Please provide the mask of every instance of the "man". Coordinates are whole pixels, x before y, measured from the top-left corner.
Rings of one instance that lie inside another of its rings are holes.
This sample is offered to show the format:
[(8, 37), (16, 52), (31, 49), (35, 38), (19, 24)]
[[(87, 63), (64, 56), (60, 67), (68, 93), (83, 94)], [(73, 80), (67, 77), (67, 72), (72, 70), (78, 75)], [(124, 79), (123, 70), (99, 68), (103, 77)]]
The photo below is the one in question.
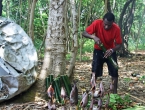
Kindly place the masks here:
[[(102, 76), (103, 66), (104, 62), (106, 62), (108, 67), (109, 74), (112, 78), (113, 85), (114, 85), (112, 93), (117, 94), (118, 76), (118, 69), (113, 66), (112, 62), (109, 61), (108, 57), (111, 56), (117, 64), (117, 60), (116, 51), (121, 47), (122, 43), (121, 34), (120, 29), (118, 25), (114, 23), (115, 17), (113, 13), (112, 13), (109, 12), (104, 15), (103, 20), (101, 19), (96, 20), (91, 23), (82, 34), (84, 37), (88, 38), (93, 39), (95, 43), (94, 46), (93, 58), (92, 67), (92, 74), (95, 73), (96, 80), (98, 78), (96, 77)], [(106, 52), (103, 52), (99, 46), (99, 44), (103, 44), (106, 49)]]

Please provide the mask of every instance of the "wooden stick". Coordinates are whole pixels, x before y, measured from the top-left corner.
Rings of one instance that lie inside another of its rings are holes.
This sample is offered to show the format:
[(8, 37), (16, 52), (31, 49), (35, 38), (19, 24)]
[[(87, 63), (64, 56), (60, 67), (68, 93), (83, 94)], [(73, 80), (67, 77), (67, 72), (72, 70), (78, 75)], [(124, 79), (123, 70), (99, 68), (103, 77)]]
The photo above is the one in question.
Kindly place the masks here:
[(132, 97), (133, 98), (134, 98), (144, 103), (145, 103), (145, 101), (142, 100), (134, 96), (129, 94), (130, 93), (124, 93)]

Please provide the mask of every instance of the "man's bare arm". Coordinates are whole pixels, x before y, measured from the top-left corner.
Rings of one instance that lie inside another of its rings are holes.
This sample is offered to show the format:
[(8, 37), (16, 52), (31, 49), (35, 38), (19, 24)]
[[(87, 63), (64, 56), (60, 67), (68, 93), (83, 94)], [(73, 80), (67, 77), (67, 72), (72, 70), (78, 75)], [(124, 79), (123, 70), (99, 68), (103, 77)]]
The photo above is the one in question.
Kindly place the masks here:
[(87, 33), (85, 30), (82, 34), (85, 38), (93, 39), (95, 42), (95, 43), (100, 44), (101, 43), (100, 39), (96, 36), (92, 34), (92, 35)]

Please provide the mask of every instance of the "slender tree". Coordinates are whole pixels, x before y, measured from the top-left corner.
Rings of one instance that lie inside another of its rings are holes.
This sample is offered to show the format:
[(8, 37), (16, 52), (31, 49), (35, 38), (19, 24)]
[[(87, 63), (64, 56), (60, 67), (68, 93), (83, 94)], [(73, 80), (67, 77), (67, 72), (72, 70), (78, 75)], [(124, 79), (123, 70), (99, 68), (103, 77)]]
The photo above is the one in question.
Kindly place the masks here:
[(29, 36), (33, 39), (31, 40), (34, 41), (34, 23), (33, 25), (34, 19), (34, 12), (37, 1), (38, 0), (33, 0), (31, 7), (30, 17), (29, 26), (29, 33), (28, 31)]
[(3, 5), (2, 4), (2, 0), (0, 0), (0, 16), (2, 16), (2, 9)]
[(72, 43), (71, 56), (70, 65), (68, 71), (69, 76), (72, 74), (74, 69), (75, 65), (76, 58), (78, 49), (78, 24), (77, 26), (78, 20), (78, 14), (76, 10), (76, 5), (75, 0), (71, 0), (70, 2), (71, 4), (72, 18), (72, 38), (73, 36)]

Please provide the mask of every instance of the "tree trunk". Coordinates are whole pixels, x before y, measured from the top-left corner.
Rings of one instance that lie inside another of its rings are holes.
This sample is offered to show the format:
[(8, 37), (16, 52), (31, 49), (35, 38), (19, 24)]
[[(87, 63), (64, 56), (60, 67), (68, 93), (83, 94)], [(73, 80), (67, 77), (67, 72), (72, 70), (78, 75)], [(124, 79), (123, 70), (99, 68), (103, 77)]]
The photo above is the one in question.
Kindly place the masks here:
[(65, 65), (65, 58), (66, 50), (65, 48), (66, 44), (65, 27), (65, 6), (66, 0), (50, 0), (49, 5), (49, 12), (48, 25), (47, 34), (45, 42), (45, 52), (43, 64), (41, 72), (39, 76), (37, 85), (40, 91), (38, 92), (42, 93), (40, 95), (43, 99), (46, 93), (45, 84), (45, 78), (50, 74), (54, 75), (54, 77), (58, 77), (56, 76), (64, 74), (66, 73)]
[(28, 34), (29, 32), (29, 26), (26, 25), (29, 24), (30, 16), (31, 9), (31, 5), (32, 3), (31, 2), (33, 1), (28, 0), (28, 10), (27, 8), (28, 13), (26, 17), (27, 18), (24, 22), (25, 26), (24, 24), (24, 29), (25, 29)]
[(75, 5), (76, 7), (75, 0), (71, 0), (70, 3), (71, 3), (72, 17), (72, 25), (73, 23), (72, 28), (73, 34), (72, 32), (73, 40), (73, 44), (72, 42), (73, 46), (72, 44), (71, 56), (70, 65), (68, 70), (68, 74), (70, 77), (72, 73), (73, 75), (73, 70), (75, 66), (75, 64), (78, 48), (78, 24), (77, 26), (78, 20), (78, 12), (77, 14), (76, 9)]
[(108, 0), (107, 3), (107, 8), (108, 12), (112, 12), (110, 2), (110, 0)]
[(112, 11), (114, 11), (116, 0), (113, 0), (112, 9)]
[(104, 1), (105, 7), (105, 13), (110, 12), (111, 12), (111, 9), (110, 0), (106, 0)]
[[(134, 14), (135, 0), (128, 0), (125, 4), (121, 13), (119, 21), (119, 24), (121, 31), (123, 43), (122, 48), (120, 52), (120, 56), (127, 56), (129, 54), (128, 47), (128, 39), (129, 39), (128, 35), (130, 31), (131, 26), (132, 26)], [(129, 8), (130, 3), (132, 3), (131, 8)]]
[(108, 1), (109, 0), (105, 0), (104, 5), (105, 3), (105, 13), (109, 12), (108, 11), (107, 6), (109, 5), (107, 3)]
[(16, 19), (19, 19), (18, 24), (21, 25), (22, 25), (22, 15), (23, 17), (22, 13), (23, 15), (22, 10), (22, 2), (23, 4), (22, 0), (19, 0), (19, 9), (18, 13), (19, 11), (19, 16), (17, 16), (18, 18)]
[(3, 5), (2, 4), (2, 0), (0, 0), (0, 16), (2, 16), (2, 9)]
[[(80, 0), (79, 4), (78, 17), (79, 23), (79, 27), (82, 27), (81, 26), (81, 10), (82, 4), (82, 0)], [(82, 48), (81, 43), (82, 45), (82, 41), (83, 37), (82, 39), (82, 33), (80, 28), (79, 28), (80, 40), (80, 47), (79, 45), (80, 49), (80, 56), (79, 60), (82, 61)]]
[(33, 0), (31, 7), (30, 17), (29, 26), (29, 30), (28, 34), (31, 38), (33, 42), (34, 40), (34, 24), (33, 26), (34, 20), (34, 14), (35, 8), (37, 1), (38, 0)]
[(10, 0), (6, 1), (6, 15), (9, 19), (10, 15), (10, 1), (8, 1)]

